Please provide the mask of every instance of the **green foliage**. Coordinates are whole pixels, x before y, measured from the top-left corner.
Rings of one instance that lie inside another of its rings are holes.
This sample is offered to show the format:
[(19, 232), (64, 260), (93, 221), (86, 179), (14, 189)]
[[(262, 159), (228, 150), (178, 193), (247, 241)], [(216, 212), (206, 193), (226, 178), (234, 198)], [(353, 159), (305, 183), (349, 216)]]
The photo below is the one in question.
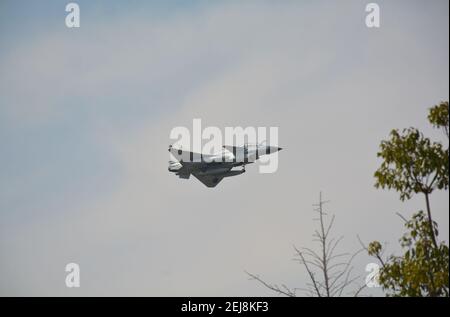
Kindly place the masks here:
[[(402, 256), (391, 255), (384, 261), (382, 257), (382, 245), (377, 241), (371, 242), (367, 248), (368, 254), (375, 257), (383, 264), (380, 272), (379, 281), (389, 296), (449, 296), (449, 247), (444, 242), (437, 243), (438, 230), (437, 224), (432, 220), (429, 195), (435, 190), (447, 190), (449, 185), (449, 149), (444, 147), (441, 142), (433, 142), (414, 127), (401, 131), (393, 130), (388, 140), (382, 141), (378, 155), (384, 161), (375, 173), (376, 187), (396, 190), (399, 194), (402, 201), (409, 199), (416, 193), (423, 193), (426, 201), (427, 214), (421, 211), (413, 215), (412, 219), (404, 223), (408, 232), (400, 240), (401, 246), (405, 251)], [(429, 110), (428, 120), (434, 127), (443, 129), (448, 138), (449, 126), (449, 107), (448, 102), (443, 102)]]
[(382, 247), (380, 242), (376, 241), (374, 241), (369, 244), (368, 251), (369, 255), (373, 256), (377, 256), (377, 255), (381, 254)]
[(382, 188), (394, 189), (400, 193), (400, 200), (410, 199), (413, 193), (419, 193), (429, 194), (435, 189), (447, 189), (449, 182), (448, 150), (444, 150), (441, 143), (432, 142), (415, 128), (404, 129), (402, 134), (397, 130), (393, 130), (390, 135), (390, 139), (381, 143), (380, 147), (380, 151), (377, 155), (383, 159), (381, 166), (375, 173), (376, 182), (375, 187)]
[(441, 128), (443, 129), (445, 134), (449, 137), (449, 105), (448, 101), (446, 102), (442, 102), (438, 105), (435, 106), (430, 109), (428, 117), (429, 122), (435, 127), (437, 128)]
[[(390, 256), (380, 269), (379, 282), (386, 291), (388, 296), (412, 296), (416, 297), (429, 296), (449, 296), (449, 247), (442, 242), (436, 249), (433, 245), (431, 238), (430, 226), (424, 212), (420, 211), (413, 216), (411, 220), (405, 223), (405, 226), (408, 231), (400, 240), (402, 247), (406, 250), (403, 256)], [(381, 259), (382, 248), (380, 243), (376, 241), (369, 245), (369, 254)], [(437, 235), (437, 224), (434, 223), (435, 234)]]

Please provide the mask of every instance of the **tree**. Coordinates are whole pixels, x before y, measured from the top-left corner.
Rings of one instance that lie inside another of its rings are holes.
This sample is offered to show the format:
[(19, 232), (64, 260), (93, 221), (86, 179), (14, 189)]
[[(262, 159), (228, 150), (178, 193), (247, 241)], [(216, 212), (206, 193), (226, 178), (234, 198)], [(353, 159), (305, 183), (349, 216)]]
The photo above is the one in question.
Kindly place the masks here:
[[(413, 194), (420, 193), (425, 197), (426, 214), (422, 211), (414, 214), (411, 220), (405, 222), (407, 232), (400, 241), (402, 248), (407, 249), (403, 256), (390, 256), (384, 261), (381, 256), (382, 248), (380, 243), (376, 241), (370, 243), (367, 249), (369, 255), (376, 256), (382, 265), (380, 272), (379, 281), (388, 294), (394, 296), (449, 296), (449, 247), (442, 242), (438, 244), (438, 225), (432, 218), (430, 202), (430, 194), (436, 190), (447, 190), (449, 183), (449, 149), (444, 149), (442, 142), (433, 142), (415, 128), (408, 128), (401, 133), (397, 130), (392, 130), (389, 141), (382, 141), (378, 155), (383, 161), (380, 167), (375, 173), (376, 187), (393, 189), (399, 192), (401, 201), (411, 198)], [(441, 128), (448, 138), (449, 126), (448, 112), (449, 108), (448, 102), (443, 102), (430, 109), (428, 117), (429, 121), (434, 127)]]
[[(406, 249), (405, 255), (399, 256), (390, 255), (387, 260), (383, 260), (381, 255), (382, 249), (381, 244), (376, 241), (370, 243), (368, 249), (369, 255), (376, 257), (380, 262), (382, 266), (378, 279), (378, 281), (387, 292), (387, 296), (412, 296), (416, 297), (429, 296), (449, 296), (449, 247), (442, 242), (436, 249), (431, 239), (432, 236), (429, 225), (424, 212), (420, 211), (414, 215), (411, 220), (405, 222), (405, 226), (408, 231), (400, 240), (402, 248)], [(437, 236), (437, 225), (438, 224), (434, 223), (433, 229)]]
[[(335, 219), (334, 214), (329, 222), (326, 221), (327, 214), (324, 210), (324, 205), (329, 201), (323, 201), (321, 193), (318, 204), (313, 205), (315, 210), (318, 214), (318, 218), (314, 219), (319, 222), (319, 228), (313, 235), (313, 240), (319, 244), (319, 251), (317, 252), (309, 248), (298, 248), (294, 246), (296, 260), (304, 267), (308, 275), (310, 282), (303, 288), (290, 289), (285, 285), (269, 284), (256, 275), (246, 272), (252, 280), (256, 280), (264, 286), (279, 294), (295, 298), (297, 290), (304, 290), (309, 296), (326, 297), (330, 297), (348, 295), (345, 291), (351, 287), (360, 276), (352, 276), (353, 268), (351, 264), (355, 257), (361, 250), (352, 255), (348, 253), (336, 253), (336, 250), (343, 237), (335, 238), (330, 237), (331, 230)], [(358, 296), (365, 285), (353, 290), (353, 295)]]
[(449, 104), (447, 100), (446, 102), (442, 102), (438, 105), (435, 106), (430, 109), (428, 117), (429, 122), (436, 128), (441, 128), (446, 136), (448, 140), (449, 138)]
[[(436, 189), (448, 189), (449, 181), (449, 156), (448, 147), (445, 151), (442, 143), (432, 141), (415, 128), (404, 129), (402, 134), (397, 130), (391, 131), (390, 140), (382, 141), (380, 146), (381, 150), (377, 155), (383, 159), (381, 166), (375, 173), (376, 182), (375, 187), (382, 188), (394, 189), (400, 193), (400, 199), (403, 201), (411, 198), (413, 193), (422, 193), (425, 198), (428, 220), (433, 243), (434, 247), (438, 247), (435, 235), (432, 229), (433, 223), (429, 196)], [(434, 126), (441, 127), (448, 133), (448, 102), (446, 102), (434, 107), (430, 109), (429, 120)]]

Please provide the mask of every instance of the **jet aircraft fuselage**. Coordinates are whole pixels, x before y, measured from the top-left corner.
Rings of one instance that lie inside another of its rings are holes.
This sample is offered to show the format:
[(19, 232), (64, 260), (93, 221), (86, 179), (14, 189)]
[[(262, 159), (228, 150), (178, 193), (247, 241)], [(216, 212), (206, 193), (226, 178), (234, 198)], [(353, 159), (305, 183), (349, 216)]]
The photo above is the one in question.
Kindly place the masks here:
[[(250, 164), (259, 159), (263, 155), (268, 155), (280, 151), (282, 148), (274, 146), (269, 146), (261, 144), (253, 145), (246, 144), (242, 147), (232, 146), (223, 146), (221, 153), (213, 154), (204, 154), (185, 151), (180, 147), (169, 146), (169, 151), (173, 158), (169, 162), (169, 171), (174, 173), (181, 178), (188, 179), (191, 174), (208, 187), (215, 187), (223, 178), (240, 175), (245, 172), (245, 165)], [(243, 167), (240, 169), (234, 169), (237, 167)]]

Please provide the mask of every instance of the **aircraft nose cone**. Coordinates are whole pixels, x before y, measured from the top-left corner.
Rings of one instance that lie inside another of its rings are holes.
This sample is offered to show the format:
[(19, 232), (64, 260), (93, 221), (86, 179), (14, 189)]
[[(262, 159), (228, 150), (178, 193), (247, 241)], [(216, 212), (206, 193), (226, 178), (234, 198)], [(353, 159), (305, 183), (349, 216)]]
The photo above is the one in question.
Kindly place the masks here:
[(282, 148), (277, 146), (267, 146), (266, 149), (266, 154), (270, 154), (275, 153), (281, 150), (282, 150)]

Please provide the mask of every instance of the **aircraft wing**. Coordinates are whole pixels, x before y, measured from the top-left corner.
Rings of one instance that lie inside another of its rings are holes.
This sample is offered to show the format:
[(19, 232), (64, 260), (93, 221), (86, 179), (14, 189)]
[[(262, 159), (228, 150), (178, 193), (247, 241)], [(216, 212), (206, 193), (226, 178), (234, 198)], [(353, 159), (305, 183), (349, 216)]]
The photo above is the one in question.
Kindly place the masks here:
[[(169, 146), (169, 151), (175, 158), (177, 162), (181, 165), (180, 169), (176, 170), (176, 174), (181, 178), (188, 178), (191, 174), (208, 187), (214, 187), (225, 177), (219, 174), (229, 172), (232, 167), (229, 163), (215, 162), (208, 163), (204, 161), (205, 157), (212, 156), (216, 157), (216, 155), (201, 155), (202, 160), (198, 161), (192, 161), (193, 157), (200, 154), (187, 151)], [(206, 174), (205, 171), (208, 170), (213, 170), (218, 169), (221, 171), (216, 171), (216, 174)], [(183, 157), (187, 159), (183, 161)]]
[(224, 177), (220, 176), (210, 175), (197, 175), (196, 173), (192, 173), (198, 180), (208, 187), (210, 187), (211, 188), (216, 186)]
[[(175, 159), (181, 163), (183, 161), (197, 163), (201, 162), (207, 158), (209, 158), (214, 156), (216, 155), (204, 154), (188, 151), (180, 149), (182, 148), (178, 148), (172, 147), (170, 144), (169, 148), (169, 152), (173, 155)], [(194, 161), (194, 160), (198, 160), (199, 161)]]
[(242, 147), (234, 146), (224, 145), (223, 148), (234, 154), (237, 153), (239, 152), (237, 151), (243, 151), (244, 148)]

